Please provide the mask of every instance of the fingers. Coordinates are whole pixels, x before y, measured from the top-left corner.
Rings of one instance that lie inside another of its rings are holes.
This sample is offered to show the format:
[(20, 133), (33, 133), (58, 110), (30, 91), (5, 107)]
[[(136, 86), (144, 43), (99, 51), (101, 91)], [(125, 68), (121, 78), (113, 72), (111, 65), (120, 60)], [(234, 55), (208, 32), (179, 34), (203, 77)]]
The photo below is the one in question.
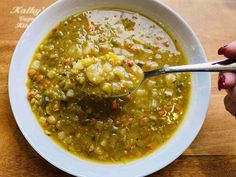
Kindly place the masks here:
[(233, 100), (236, 102), (236, 73), (220, 73), (219, 76), (218, 84), (218, 88), (219, 90), (223, 89), (227, 89), (226, 90), (228, 94), (231, 98)]
[(236, 41), (233, 42), (225, 46), (221, 47), (218, 49), (218, 53), (219, 55), (223, 55), (228, 58), (232, 59), (236, 58)]
[(233, 115), (235, 116), (236, 114), (236, 103), (228, 94), (226, 97), (225, 95), (224, 101), (225, 109)]
[(219, 75), (219, 80), (218, 85), (219, 89), (223, 88), (224, 90), (225, 88), (228, 94), (224, 99), (225, 109), (233, 115), (236, 116), (236, 74), (234, 73), (224, 73)]
[(235, 101), (236, 103), (236, 86), (233, 87), (228, 89), (227, 88), (227, 92), (231, 99)]
[[(225, 96), (224, 101), (225, 106), (226, 110), (230, 112), (231, 114), (235, 116), (236, 114), (236, 73), (220, 73), (219, 76), (218, 84), (218, 88), (219, 90), (224, 89), (226, 89), (228, 95)], [(236, 41), (227, 45), (220, 48), (219, 47), (218, 53), (219, 55), (223, 55), (227, 58), (234, 59), (236, 60)]]
[(229, 89), (235, 86), (236, 86), (236, 73), (220, 73), (219, 75), (218, 84), (218, 88), (219, 90), (224, 89)]

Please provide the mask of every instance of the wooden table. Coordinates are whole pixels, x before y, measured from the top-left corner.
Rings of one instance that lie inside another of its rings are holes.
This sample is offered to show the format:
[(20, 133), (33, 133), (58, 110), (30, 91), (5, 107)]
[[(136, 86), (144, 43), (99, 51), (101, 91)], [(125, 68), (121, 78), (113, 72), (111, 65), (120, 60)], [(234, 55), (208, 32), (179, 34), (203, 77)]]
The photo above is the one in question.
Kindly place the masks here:
[[(25, 139), (19, 130), (12, 114), (9, 102), (7, 87), (8, 70), (12, 54), (20, 36), (29, 22), (44, 8), (53, 2), (53, 0), (0, 0), (0, 99), (0, 177), (30, 177), (39, 177), (70, 176), (50, 164), (35, 152)], [(189, 148), (174, 162), (162, 170), (151, 175), (149, 177), (167, 176), (165, 177), (179, 176), (184, 177), (195, 176), (199, 177), (203, 176), (216, 177), (236, 177), (236, 120), (228, 113), (224, 109), (223, 101), (224, 91), (218, 92), (217, 87), (217, 74), (212, 74), (212, 95), (206, 120), (198, 136)], [(217, 55), (217, 48), (236, 39), (236, 0), (162, 0), (175, 10), (188, 22), (199, 37), (205, 49), (209, 60), (221, 58)]]

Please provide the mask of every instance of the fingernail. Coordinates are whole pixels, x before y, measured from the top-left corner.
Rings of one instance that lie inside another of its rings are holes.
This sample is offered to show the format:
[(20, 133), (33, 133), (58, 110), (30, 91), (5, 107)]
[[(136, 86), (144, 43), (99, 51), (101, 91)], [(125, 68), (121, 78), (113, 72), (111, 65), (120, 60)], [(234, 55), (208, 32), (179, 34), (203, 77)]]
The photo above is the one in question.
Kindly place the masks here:
[(222, 55), (225, 54), (226, 49), (227, 45), (224, 46), (219, 48), (218, 51), (218, 55)]
[(220, 90), (225, 88), (225, 77), (222, 73), (220, 76), (219, 74), (218, 85), (218, 89), (220, 92)]

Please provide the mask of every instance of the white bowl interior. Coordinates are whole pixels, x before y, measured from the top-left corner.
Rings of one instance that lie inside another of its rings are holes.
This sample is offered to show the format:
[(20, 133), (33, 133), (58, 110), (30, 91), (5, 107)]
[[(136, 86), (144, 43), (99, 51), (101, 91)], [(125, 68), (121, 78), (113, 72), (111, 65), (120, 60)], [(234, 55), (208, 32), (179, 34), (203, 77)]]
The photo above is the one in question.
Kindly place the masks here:
[(161, 22), (166, 25), (169, 30), (179, 42), (183, 48), (190, 63), (195, 63), (206, 62), (206, 57), (199, 41), (188, 25), (184, 22), (182, 18), (177, 15), (170, 9), (158, 1), (152, 0), (121, 0), (117, 1), (103, 0), (60, 0), (48, 8), (34, 20), (32, 24), (27, 29), (21, 38), (15, 50), (10, 67), (9, 82), (9, 92), (10, 100), (13, 112), (18, 125), (27, 140), (39, 154), (51, 163), (61, 169), (71, 174), (78, 176), (101, 177), (114, 177), (127, 176), (131, 177), (138, 176), (144, 176), (160, 169), (167, 165), (177, 158), (190, 144), (194, 139), (199, 131), (205, 118), (210, 95), (210, 75), (206, 73), (198, 73), (192, 74), (192, 91), (190, 105), (185, 118), (178, 130), (168, 142), (156, 151), (150, 155), (141, 159), (125, 164), (100, 164), (80, 159), (65, 151), (44, 134), (32, 112), (26, 97), (27, 93), (27, 89), (25, 84), (27, 79), (27, 70), (33, 54), (38, 45), (52, 27), (56, 25), (61, 20), (74, 13), (88, 9), (100, 7), (110, 7), (130, 9), (136, 11)]

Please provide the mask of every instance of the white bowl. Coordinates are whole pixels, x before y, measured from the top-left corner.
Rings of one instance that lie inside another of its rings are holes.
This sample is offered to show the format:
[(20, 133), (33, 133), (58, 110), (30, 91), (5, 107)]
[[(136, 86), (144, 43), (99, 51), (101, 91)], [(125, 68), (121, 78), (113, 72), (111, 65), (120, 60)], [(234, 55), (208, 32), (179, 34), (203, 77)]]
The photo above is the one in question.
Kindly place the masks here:
[(190, 63), (198, 63), (207, 61), (204, 51), (199, 41), (194, 33), (184, 20), (172, 10), (160, 2), (155, 0), (119, 0), (115, 1), (111, 0), (62, 0), (56, 2), (39, 15), (26, 30), (22, 36), (14, 52), (10, 66), (9, 81), (9, 92), (11, 107), (18, 125), (22, 133), (35, 150), (43, 157), (52, 164), (61, 169), (71, 174), (78, 176), (101, 177), (134, 177), (147, 175), (161, 169), (173, 161), (184, 152), (194, 139), (199, 131), (204, 121), (208, 106), (210, 94), (210, 75), (206, 73), (196, 73), (192, 74), (192, 91), (190, 103), (186, 116), (184, 120), (172, 138), (164, 145), (148, 156), (126, 164), (101, 164), (83, 160), (65, 151), (44, 134), (31, 110), (26, 97), (27, 93), (26, 83), (27, 77), (27, 70), (33, 54), (38, 45), (52, 27), (56, 25), (61, 20), (74, 13), (88, 9), (100, 7), (110, 7), (130, 9), (144, 14), (165, 24), (179, 42), (185, 51)]

